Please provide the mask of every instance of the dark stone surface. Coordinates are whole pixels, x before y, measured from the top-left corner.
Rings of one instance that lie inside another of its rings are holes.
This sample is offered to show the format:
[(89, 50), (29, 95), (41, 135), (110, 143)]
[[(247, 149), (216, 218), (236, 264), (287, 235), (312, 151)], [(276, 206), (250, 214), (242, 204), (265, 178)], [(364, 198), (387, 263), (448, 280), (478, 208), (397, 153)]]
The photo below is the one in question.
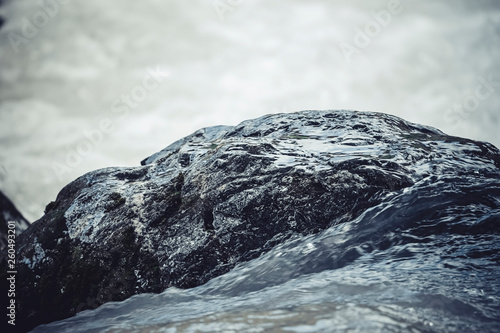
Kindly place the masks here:
[(55, 201), (47, 206), (46, 214), (21, 235), (18, 240), (19, 320), (24, 329), (71, 316), (82, 310), (94, 308), (106, 302), (123, 300), (135, 294), (149, 292), (157, 293), (171, 286), (186, 288), (197, 286), (228, 271), (238, 263), (255, 258), (294, 235), (317, 233), (333, 225), (351, 220), (396, 192), (401, 191), (424, 179), (452, 174), (462, 177), (498, 175), (500, 156), (498, 149), (487, 143), (448, 136), (435, 129), (407, 122), (399, 118), (379, 113), (344, 111), (304, 111), (299, 113), (271, 115), (248, 121), (234, 127), (220, 126), (200, 130), (142, 161), (142, 166), (131, 168), (109, 168), (90, 172), (64, 187)]

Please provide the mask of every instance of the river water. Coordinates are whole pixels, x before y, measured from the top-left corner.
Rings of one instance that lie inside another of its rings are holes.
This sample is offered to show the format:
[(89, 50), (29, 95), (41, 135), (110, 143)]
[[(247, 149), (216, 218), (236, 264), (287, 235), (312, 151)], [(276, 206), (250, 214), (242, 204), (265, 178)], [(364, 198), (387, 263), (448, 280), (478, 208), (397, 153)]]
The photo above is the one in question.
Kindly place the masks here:
[[(36, 220), (62, 187), (84, 173), (102, 167), (139, 165), (139, 161), (200, 127), (223, 124), (231, 125), (263, 114), (311, 109), (349, 109), (381, 111), (440, 128), (449, 134), (489, 141), (499, 146), (500, 68), (500, 7), (497, 1), (401, 1), (402, 11), (348, 62), (340, 47), (341, 43), (354, 44), (357, 29), (364, 29), (375, 20), (373, 13), (388, 9), (389, 1), (350, 1), (290, 0), (221, 1), (229, 5), (221, 18), (214, 1), (114, 0), (60, 1), (58, 12), (29, 36), (23, 35), (24, 24), (44, 19), (39, 13), (44, 10), (37, 0), (1, 1), (0, 14), (5, 20), (0, 32), (0, 186), (30, 221)], [(406, 192), (394, 195), (356, 219), (314, 235), (299, 236), (205, 284), (189, 290), (171, 288), (159, 295), (137, 295), (123, 302), (107, 304), (64, 321), (36, 328), (35, 332), (327, 332), (500, 332), (500, 182), (479, 178), (442, 178), (421, 183)], [(113, 102), (141, 85), (151, 69), (158, 71), (161, 85), (138, 102), (128, 106), (127, 113), (113, 113)], [(54, 170), (54, 163), (67, 164), (67, 157), (88, 141), (92, 148), (62, 174)], [(474, 103), (475, 90), (485, 79), (494, 82), (480, 91), (485, 98), (463, 111), (464, 102)], [(98, 130), (103, 119), (110, 120), (114, 129), (90, 140), (87, 135)], [(15, 48), (9, 36), (12, 32), (26, 39)], [(462, 111), (451, 114), (457, 104)]]
[(95, 310), (82, 312), (75, 317), (36, 328), (35, 332), (334, 332), (498, 332), (500, 328), (500, 179), (441, 176), (427, 179), (400, 193), (389, 196), (380, 204), (350, 222), (334, 226), (318, 234), (296, 237), (254, 260), (238, 265), (235, 269), (196, 288), (185, 290), (171, 288), (160, 294), (137, 295), (123, 302), (108, 303)]

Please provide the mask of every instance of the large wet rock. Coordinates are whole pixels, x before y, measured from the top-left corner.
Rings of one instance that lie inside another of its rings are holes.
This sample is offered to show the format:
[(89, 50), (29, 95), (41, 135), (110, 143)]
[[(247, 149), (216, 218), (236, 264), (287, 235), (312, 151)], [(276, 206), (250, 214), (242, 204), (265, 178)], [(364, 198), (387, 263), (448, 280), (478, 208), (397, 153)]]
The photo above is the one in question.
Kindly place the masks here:
[(298, 113), (271, 115), (244, 122), (234, 127), (219, 126), (200, 130), (144, 160), (141, 166), (130, 168), (108, 168), (88, 173), (66, 186), (46, 209), (46, 214), (21, 235), (18, 241), (19, 323), (25, 323), (26, 328), (71, 316), (81, 310), (94, 308), (106, 302), (122, 300), (139, 293), (159, 292), (171, 286), (183, 288), (194, 287), (228, 271), (240, 262), (250, 260), (295, 235), (317, 233), (330, 226), (350, 220), (394, 194), (423, 180), (447, 174), (459, 177), (499, 177), (500, 154), (497, 148), (487, 143), (448, 136), (436, 129), (407, 122), (399, 118), (379, 113), (344, 111), (306, 111)]

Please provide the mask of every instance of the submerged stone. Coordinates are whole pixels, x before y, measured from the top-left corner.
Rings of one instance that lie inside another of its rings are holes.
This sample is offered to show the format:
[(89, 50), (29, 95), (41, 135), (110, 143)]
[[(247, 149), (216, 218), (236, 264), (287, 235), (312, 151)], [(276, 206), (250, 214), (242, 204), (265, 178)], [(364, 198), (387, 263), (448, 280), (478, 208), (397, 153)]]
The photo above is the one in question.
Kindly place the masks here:
[(142, 166), (127, 168), (109, 168), (90, 172), (66, 186), (46, 209), (46, 214), (21, 235), (18, 242), (19, 319), (27, 328), (71, 316), (84, 309), (93, 309), (106, 302), (123, 300), (135, 294), (149, 292), (158, 293), (171, 286), (182, 288), (195, 287), (229, 271), (238, 263), (255, 258), (293, 236), (317, 233), (331, 226), (349, 221), (391, 196), (423, 180), (436, 179), (442, 175), (461, 177), (499, 177), (500, 154), (497, 148), (488, 143), (448, 136), (436, 129), (407, 122), (397, 117), (379, 113), (346, 111), (304, 111), (296, 113), (270, 115), (244, 122), (237, 126), (220, 126), (202, 129), (142, 161)]

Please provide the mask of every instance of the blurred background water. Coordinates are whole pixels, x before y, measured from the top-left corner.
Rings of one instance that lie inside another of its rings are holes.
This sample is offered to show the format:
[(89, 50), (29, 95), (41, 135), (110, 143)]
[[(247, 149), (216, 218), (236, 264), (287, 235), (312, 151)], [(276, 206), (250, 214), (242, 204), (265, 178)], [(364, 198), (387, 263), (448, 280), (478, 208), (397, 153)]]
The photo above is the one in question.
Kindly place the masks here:
[(0, 187), (31, 222), (40, 217), (45, 206), (65, 184), (88, 171), (109, 166), (135, 166), (142, 159), (201, 127), (221, 124), (234, 125), (243, 120), (277, 112), (291, 112), (306, 109), (349, 109), (379, 111), (400, 116), (408, 120), (437, 127), (449, 134), (489, 141), (499, 147), (500, 66), (500, 2), (493, 0), (421, 1), (402, 0), (395, 6), (392, 1), (302, 0), (200, 0), (184, 1), (146, 0), (139, 1), (57, 0), (6, 0), (0, 8), (3, 25), (0, 29)]

